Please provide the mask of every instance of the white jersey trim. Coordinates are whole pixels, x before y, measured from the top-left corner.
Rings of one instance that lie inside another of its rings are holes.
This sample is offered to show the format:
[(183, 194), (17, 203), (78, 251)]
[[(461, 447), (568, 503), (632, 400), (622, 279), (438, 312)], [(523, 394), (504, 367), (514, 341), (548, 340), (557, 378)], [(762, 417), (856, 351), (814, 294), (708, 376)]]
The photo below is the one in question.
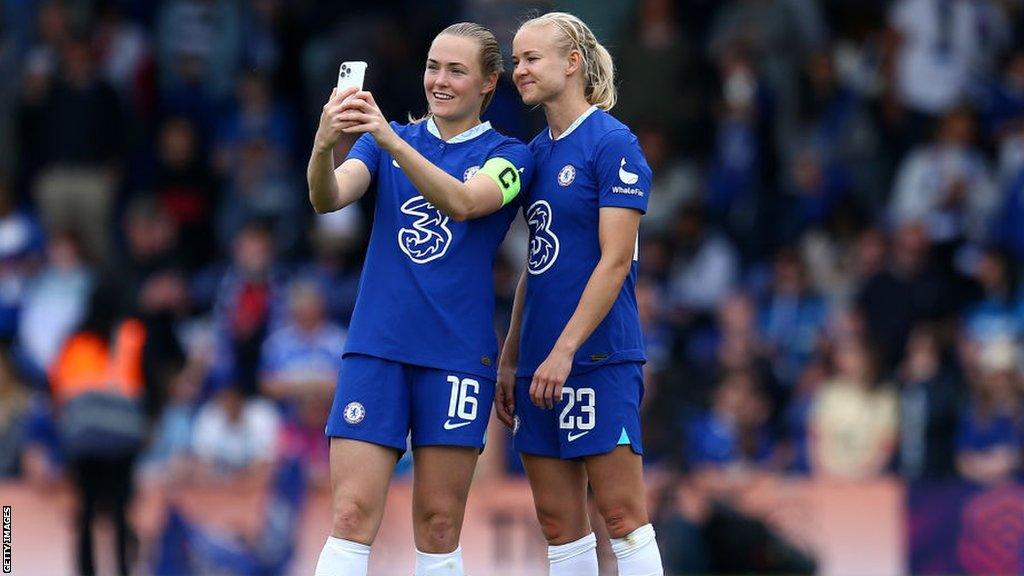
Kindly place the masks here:
[[(450, 144), (454, 144), (464, 142), (475, 138), (492, 129), (490, 122), (483, 122), (444, 142)], [(444, 140), (439, 131), (433, 118), (427, 118), (427, 129), (432, 135), (441, 140)]]
[(577, 118), (558, 138), (554, 138), (549, 127), (549, 138), (553, 140), (559, 140), (563, 139), (573, 132), (580, 124), (594, 112), (598, 110), (597, 106), (592, 105)]

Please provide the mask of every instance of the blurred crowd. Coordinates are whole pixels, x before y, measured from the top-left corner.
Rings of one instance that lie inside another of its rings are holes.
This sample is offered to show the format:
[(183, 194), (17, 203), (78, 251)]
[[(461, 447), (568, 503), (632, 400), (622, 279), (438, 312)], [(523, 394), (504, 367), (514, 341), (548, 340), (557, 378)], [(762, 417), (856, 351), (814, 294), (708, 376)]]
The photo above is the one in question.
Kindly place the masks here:
[[(343, 59), (370, 62), (366, 84), (391, 120), (424, 112), (421, 71), (430, 40), (451, 21), (472, 20), (493, 28), (507, 53), (512, 33), (531, 10), (567, 9), (588, 22), (615, 57), (621, 99), (612, 113), (634, 128), (655, 175), (649, 211), (641, 226), (638, 298), (646, 340), (645, 455), (652, 469), (690, 475), (751, 471), (860, 479), (896, 474), (910, 481), (955, 478), (992, 485), (1024, 476), (1024, 11), (1023, 0), (570, 0), (555, 3), (523, 0), (379, 0), (368, 5), (308, 0), (75, 0), (42, 2), (0, 1), (0, 254), (0, 475), (44, 484), (56, 481), (71, 462), (61, 441), (63, 407), (79, 390), (112, 382), (142, 403), (147, 432), (134, 469), (154, 484), (227, 481), (261, 473), (283, 454), (301, 455), (316, 483), (327, 479), (327, 451), (323, 431), (358, 282), (374, 197), (325, 217), (309, 209), (304, 172), (316, 119)], [(544, 125), (540, 111), (524, 109), (506, 77), (485, 117), (504, 132), (528, 140)], [(527, 241), (517, 225), (498, 258), (496, 328), (503, 334)], [(134, 349), (117, 328), (140, 328), (144, 337)], [(499, 459), (513, 475), (518, 470), (513, 456)]]

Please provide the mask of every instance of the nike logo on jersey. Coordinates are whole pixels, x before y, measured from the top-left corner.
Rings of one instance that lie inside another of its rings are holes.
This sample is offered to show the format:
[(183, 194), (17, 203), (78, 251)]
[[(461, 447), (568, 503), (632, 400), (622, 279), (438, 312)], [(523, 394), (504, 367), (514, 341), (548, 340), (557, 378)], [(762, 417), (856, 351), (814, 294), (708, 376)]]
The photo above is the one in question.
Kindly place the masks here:
[(450, 420), (446, 420), (443, 426), (445, 430), (452, 430), (466, 426), (472, 424), (472, 421), (454, 423)]
[(626, 159), (623, 157), (620, 162), (619, 177), (622, 182), (627, 185), (632, 185), (637, 183), (639, 179), (639, 175), (635, 173), (630, 172), (625, 169)]
[(591, 431), (589, 430), (576, 433), (571, 432), (567, 434), (567, 438), (568, 442), (572, 442), (589, 433)]
[(392, 159), (391, 164), (396, 168), (400, 168), (400, 166), (395, 159)]

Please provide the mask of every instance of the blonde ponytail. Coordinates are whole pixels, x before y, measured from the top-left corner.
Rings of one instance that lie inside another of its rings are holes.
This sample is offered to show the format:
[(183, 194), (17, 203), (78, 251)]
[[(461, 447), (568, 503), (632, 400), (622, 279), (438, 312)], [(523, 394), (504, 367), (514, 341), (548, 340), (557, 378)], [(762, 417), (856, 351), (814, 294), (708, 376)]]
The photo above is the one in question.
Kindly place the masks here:
[(551, 12), (527, 21), (521, 27), (544, 25), (552, 25), (556, 31), (555, 44), (565, 55), (574, 50), (579, 52), (583, 61), (583, 71), (585, 83), (585, 97), (588, 103), (607, 111), (614, 107), (617, 100), (617, 92), (614, 82), (614, 65), (612, 57), (606, 48), (598, 42), (590, 28), (581, 20), (572, 14), (561, 12)]

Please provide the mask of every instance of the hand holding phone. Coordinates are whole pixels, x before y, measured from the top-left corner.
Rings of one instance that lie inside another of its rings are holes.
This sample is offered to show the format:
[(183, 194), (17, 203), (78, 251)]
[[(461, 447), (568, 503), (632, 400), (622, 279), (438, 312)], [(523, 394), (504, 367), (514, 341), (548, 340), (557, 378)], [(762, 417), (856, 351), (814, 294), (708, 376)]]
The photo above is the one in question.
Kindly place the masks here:
[(340, 64), (336, 89), (339, 94), (348, 89), (353, 87), (358, 90), (362, 90), (366, 70), (368, 66), (366, 62), (358, 61), (347, 61)]

